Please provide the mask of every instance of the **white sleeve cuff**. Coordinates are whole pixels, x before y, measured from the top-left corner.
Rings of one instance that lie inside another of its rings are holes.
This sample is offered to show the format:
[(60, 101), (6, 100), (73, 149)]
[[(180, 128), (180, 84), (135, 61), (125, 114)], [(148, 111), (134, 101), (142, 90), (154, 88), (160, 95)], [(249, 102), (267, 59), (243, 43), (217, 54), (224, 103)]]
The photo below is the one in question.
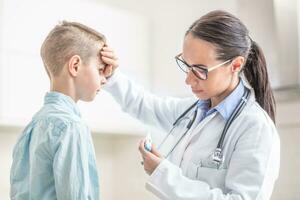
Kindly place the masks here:
[(116, 83), (120, 78), (122, 75), (122, 74), (119, 68), (116, 68), (113, 74), (110, 78), (108, 78), (106, 83), (103, 85), (103, 89), (106, 89), (110, 87)]
[(160, 199), (169, 199), (168, 195), (164, 193), (160, 187), (161, 187), (161, 181), (163, 173), (169, 168), (170, 168), (174, 167), (172, 163), (166, 159), (164, 159), (153, 172), (150, 176), (148, 180), (148, 182), (146, 182), (146, 189), (155, 195)]

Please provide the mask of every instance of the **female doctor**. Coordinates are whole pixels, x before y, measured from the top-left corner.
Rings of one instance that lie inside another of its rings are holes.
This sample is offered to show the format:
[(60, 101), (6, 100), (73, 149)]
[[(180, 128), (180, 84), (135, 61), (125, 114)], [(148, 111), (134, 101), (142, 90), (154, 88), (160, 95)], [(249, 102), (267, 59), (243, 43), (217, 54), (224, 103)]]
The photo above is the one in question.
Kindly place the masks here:
[(185, 34), (182, 52), (175, 57), (177, 64), (186, 74), (185, 81), (197, 98), (160, 98), (145, 91), (122, 74), (117, 68), (117, 61), (113, 51), (105, 47), (102, 52), (103, 61), (113, 68), (114, 72), (107, 83), (106, 88), (127, 113), (146, 123), (162, 129), (167, 133), (158, 151), (153, 145), (151, 152), (145, 149), (145, 140), (140, 141), (139, 150), (142, 156), (145, 171), (150, 175), (145, 187), (161, 199), (180, 200), (220, 200), (224, 199), (245, 200), (269, 200), (279, 172), (280, 143), (278, 134), (274, 125), (275, 119), (275, 103), (268, 76), (265, 59), (262, 51), (258, 44), (250, 38), (248, 30), (238, 18), (224, 11), (212, 11), (193, 23)]

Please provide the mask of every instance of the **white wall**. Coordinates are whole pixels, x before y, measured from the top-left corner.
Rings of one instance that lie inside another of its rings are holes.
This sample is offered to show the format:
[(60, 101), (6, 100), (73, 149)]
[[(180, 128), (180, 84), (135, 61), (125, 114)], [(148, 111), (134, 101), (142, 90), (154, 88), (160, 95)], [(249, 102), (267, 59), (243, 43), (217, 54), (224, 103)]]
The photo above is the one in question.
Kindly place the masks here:
[(299, 55), (299, 31), (300, 25), (298, 13), (299, 13), (299, 4), (300, 4), (298, 0), (284, 0), (286, 1), (278, 0), (274, 0), (274, 15), (276, 22), (276, 27), (278, 48), (277, 50), (278, 54), (277, 54), (279, 62), (277, 67), (278, 79), (281, 83), (280, 86), (283, 87), (299, 84), (300, 79), (299, 72), (300, 74)]
[[(300, 35), (299, 37), (300, 31), (300, 15), (297, 11), (297, 16), (298, 22), (297, 24), (298, 28), (297, 33), (298, 31), (298, 57), (297, 55), (298, 59), (298, 85), (300, 85), (300, 58), (299, 60), (300, 56), (300, 49), (299, 51), (300, 43)], [(295, 0), (297, 1), (297, 7), (296, 5), (298, 12), (300, 9), (300, 1)]]
[(17, 130), (8, 131), (1, 128), (0, 133), (0, 144), (1, 148), (0, 155), (0, 199), (9, 199), (9, 192), (10, 186), (9, 182), (10, 170), (12, 159), (12, 150), (13, 146), (16, 142), (18, 135), (16, 132)]
[[(3, 25), (3, 2), (4, 1), (0, 0), (0, 27), (4, 26)], [(1, 77), (0, 79), (0, 91), (3, 91), (4, 89), (4, 81)], [(0, 116), (3, 111), (2, 110), (3, 99), (0, 94)], [(3, 59), (3, 50), (0, 46), (0, 64)], [(2, 31), (0, 31), (0, 44), (4, 43), (3, 42)], [(3, 75), (3, 68), (1, 64), (0, 65), (0, 77), (1, 75), (2, 73)]]
[(271, 200), (298, 200), (300, 195), (299, 196), (300, 181), (299, 183), (300, 173), (299, 171), (300, 167), (300, 161), (299, 157), (300, 153), (299, 143), (300, 139), (300, 116), (299, 112), (300, 108), (300, 101), (286, 102), (282, 102), (278, 103), (277, 110), (277, 126), (281, 141), (281, 163), (279, 180), (277, 181), (275, 189)]

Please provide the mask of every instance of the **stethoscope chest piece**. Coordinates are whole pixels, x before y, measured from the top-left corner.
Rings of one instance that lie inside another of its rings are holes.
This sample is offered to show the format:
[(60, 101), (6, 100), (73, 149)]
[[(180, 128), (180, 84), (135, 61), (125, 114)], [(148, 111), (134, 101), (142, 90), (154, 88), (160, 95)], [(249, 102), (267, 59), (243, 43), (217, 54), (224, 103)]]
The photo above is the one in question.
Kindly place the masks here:
[(208, 156), (207, 158), (201, 159), (199, 167), (202, 167), (214, 169), (221, 169), (224, 159), (221, 149), (215, 149), (213, 153)]
[(212, 162), (216, 165), (216, 168), (219, 168), (223, 162), (224, 160), (223, 152), (221, 148), (216, 148), (214, 152), (212, 153), (211, 158)]

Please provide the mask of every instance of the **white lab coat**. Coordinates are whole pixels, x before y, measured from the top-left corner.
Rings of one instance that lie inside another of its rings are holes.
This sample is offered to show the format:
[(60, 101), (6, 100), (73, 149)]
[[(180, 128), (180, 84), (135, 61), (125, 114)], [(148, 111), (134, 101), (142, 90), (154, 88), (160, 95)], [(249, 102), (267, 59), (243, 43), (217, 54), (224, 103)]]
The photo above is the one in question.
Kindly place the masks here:
[[(250, 99), (242, 112), (233, 122), (227, 133), (224, 143), (224, 161), (219, 169), (212, 167), (209, 163), (209, 158), (216, 147), (222, 132), (225, 122), (218, 112), (213, 113), (207, 117), (200, 123), (195, 123), (167, 159), (161, 162), (149, 178), (146, 184), (146, 188), (161, 199), (176, 200), (255, 200), (266, 200), (270, 199), (274, 185), (279, 173), (280, 143), (278, 134), (272, 121), (264, 110), (256, 102), (252, 90)], [(117, 69), (114, 74), (109, 80), (105, 88), (115, 99), (121, 106), (123, 110), (132, 116), (150, 125), (163, 129), (167, 134), (171, 129), (174, 122), (186, 109), (196, 101), (196, 98), (161, 98), (147, 92), (128, 79)], [(168, 138), (166, 143), (170, 144), (174, 143), (186, 129), (186, 122), (181, 122), (172, 135)], [(161, 150), (163, 154), (169, 151), (168, 147), (173, 145), (165, 145), (166, 147)], [(192, 115), (193, 109), (187, 116)]]

